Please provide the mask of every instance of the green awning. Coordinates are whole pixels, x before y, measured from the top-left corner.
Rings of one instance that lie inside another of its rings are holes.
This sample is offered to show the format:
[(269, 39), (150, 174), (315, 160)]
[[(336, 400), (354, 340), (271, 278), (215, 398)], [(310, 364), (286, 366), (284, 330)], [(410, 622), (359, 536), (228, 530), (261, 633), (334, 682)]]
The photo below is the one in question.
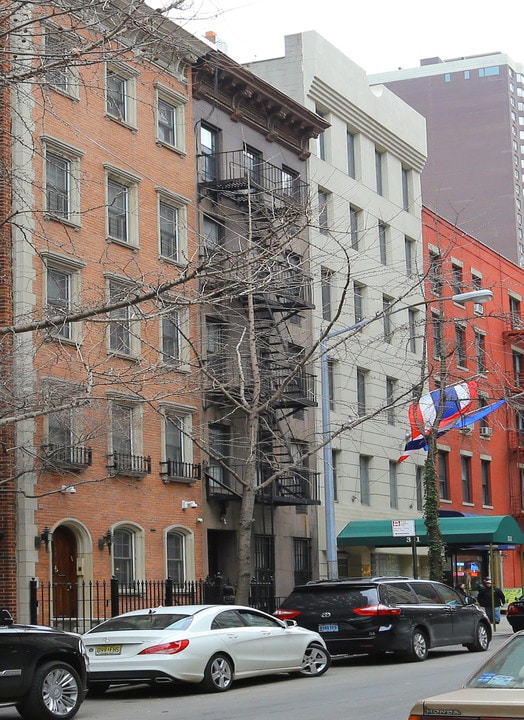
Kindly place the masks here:
[[(504, 545), (509, 544), (524, 544), (524, 534), (514, 518), (510, 516), (479, 516), (443, 517), (438, 520), (444, 541), (448, 545), (483, 545), (492, 543)], [(349, 522), (339, 534), (336, 542), (340, 547), (351, 546), (395, 547), (409, 546), (410, 538), (393, 536), (392, 520), (365, 520)], [(427, 545), (427, 530), (422, 518), (416, 518), (415, 523), (416, 534), (420, 545)]]

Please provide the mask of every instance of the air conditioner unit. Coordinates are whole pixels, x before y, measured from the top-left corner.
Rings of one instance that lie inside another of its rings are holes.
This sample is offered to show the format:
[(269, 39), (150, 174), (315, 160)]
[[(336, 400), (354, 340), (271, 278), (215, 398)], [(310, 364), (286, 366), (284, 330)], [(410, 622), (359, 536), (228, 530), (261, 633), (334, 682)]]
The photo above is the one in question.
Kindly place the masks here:
[(479, 303), (474, 303), (474, 313), (479, 315), (483, 314), (484, 311), (483, 304)]
[(489, 427), (480, 427), (480, 436), (483, 437), (488, 438), (486, 437), (491, 437), (493, 430), (493, 428)]
[(468, 436), (472, 434), (472, 431), (474, 429), (470, 426), (466, 426), (462, 428), (461, 427), (460, 431), (462, 435)]

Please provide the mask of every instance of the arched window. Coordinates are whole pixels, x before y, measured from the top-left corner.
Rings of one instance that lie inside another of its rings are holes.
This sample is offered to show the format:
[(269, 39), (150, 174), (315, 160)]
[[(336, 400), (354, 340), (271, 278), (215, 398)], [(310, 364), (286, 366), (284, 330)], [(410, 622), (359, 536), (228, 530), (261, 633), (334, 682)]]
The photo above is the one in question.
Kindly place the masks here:
[(167, 576), (171, 578), (175, 583), (180, 583), (186, 581), (185, 556), (185, 536), (180, 532), (172, 530), (167, 533), (166, 540)]
[(113, 562), (113, 574), (121, 584), (128, 584), (133, 582), (135, 578), (135, 534), (132, 530), (125, 528), (118, 528), (113, 534), (112, 554)]

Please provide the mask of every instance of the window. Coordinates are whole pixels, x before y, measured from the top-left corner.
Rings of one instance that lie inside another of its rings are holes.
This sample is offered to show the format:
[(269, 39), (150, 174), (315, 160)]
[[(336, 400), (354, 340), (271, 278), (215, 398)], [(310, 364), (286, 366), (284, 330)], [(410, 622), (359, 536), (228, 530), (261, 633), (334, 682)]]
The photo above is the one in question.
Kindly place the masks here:
[(107, 236), (111, 240), (138, 247), (138, 186), (139, 178), (127, 174), (122, 171), (106, 167), (107, 177)]
[[(66, 318), (71, 313), (72, 305), (72, 278), (71, 273), (50, 267), (47, 271), (47, 306), (50, 316), (54, 318), (62, 317)], [(70, 323), (64, 322), (55, 325), (52, 330), (52, 334), (70, 340), (72, 332)]]
[(466, 329), (464, 325), (456, 323), (455, 325), (456, 347), (456, 357), (457, 363), (460, 367), (467, 368), (466, 342)]
[(482, 504), (485, 506), (492, 506), (491, 481), (491, 462), (486, 459), (481, 459), (481, 478), (482, 500)]
[(499, 75), (500, 71), (500, 70), (499, 66), (491, 66), (493, 67), (480, 68), (479, 71), (479, 77), (484, 77), (495, 76)]
[(142, 421), (141, 408), (135, 403), (124, 400), (114, 399), (111, 403), (110, 426), (110, 451), (108, 467), (112, 475), (120, 474), (135, 477), (142, 477), (151, 472), (151, 459), (141, 455), (141, 443), (142, 439), (137, 430), (142, 427)]
[(430, 285), (430, 289), (432, 293), (438, 296), (442, 294), (443, 285), (442, 274), (442, 263), (440, 255), (438, 253), (430, 252), (429, 257), (429, 264), (428, 277)]
[(208, 372), (220, 378), (224, 378), (227, 365), (227, 354), (225, 350), (227, 341), (227, 325), (218, 321), (212, 320), (208, 320), (206, 324), (206, 368)]
[(512, 354), (513, 367), (514, 379), (514, 386), (518, 388), (524, 388), (524, 377), (523, 373), (524, 369), (523, 355), (520, 353), (514, 351)]
[(379, 221), (378, 227), (379, 245), (380, 261), (383, 265), (387, 264), (388, 257), (387, 238), (387, 225)]
[(129, 585), (135, 580), (135, 535), (131, 530), (124, 528), (119, 528), (113, 532), (111, 552), (113, 565), (113, 574), (120, 584)]
[(352, 249), (357, 250), (359, 249), (359, 231), (360, 225), (361, 211), (355, 207), (351, 205), (350, 208), (350, 233), (351, 245)]
[(461, 480), (462, 486), (463, 502), (470, 504), (472, 503), (471, 469), (471, 457), (466, 455), (461, 455)]
[(300, 201), (302, 194), (302, 185), (299, 173), (287, 167), (283, 166), (281, 170), (282, 195), (287, 198), (294, 198), (298, 201)]
[(161, 323), (162, 349), (162, 360), (165, 364), (179, 366), (183, 359), (182, 352), (183, 335), (181, 328), (182, 319), (180, 309), (170, 309), (167, 313), (162, 316)]
[(353, 298), (354, 296), (354, 311), (355, 323), (361, 322), (364, 318), (363, 309), (363, 305), (364, 287), (356, 282), (354, 284)]
[(404, 241), (405, 254), (406, 270), (406, 275), (410, 276), (416, 273), (415, 261), (416, 257), (415, 250), (415, 241), (409, 237), (405, 236)]
[(275, 571), (275, 560), (274, 535), (255, 535), (254, 540), (254, 576), (255, 582), (268, 582), (274, 577)]
[(515, 297), (511, 296), (509, 297), (510, 311), (510, 320), (511, 328), (519, 330), (523, 327), (521, 316), (521, 304), (520, 300)]
[(163, 258), (171, 260), (175, 262), (183, 262), (187, 253), (187, 212), (186, 207), (189, 201), (181, 196), (168, 194), (165, 192), (159, 195), (159, 219), (160, 253)]
[(325, 267), (321, 267), (321, 285), (322, 307), (322, 315), (323, 319), (328, 321), (332, 319), (332, 285), (333, 271)]
[(366, 371), (362, 369), (358, 368), (356, 380), (357, 380), (357, 412), (360, 417), (366, 415)]
[(389, 485), (390, 507), (392, 509), (398, 509), (398, 490), (397, 467), (397, 463), (393, 461), (389, 461)]
[(351, 178), (356, 178), (356, 167), (355, 144), (355, 135), (348, 129), (346, 134), (347, 142), (347, 152), (348, 174)]
[(402, 186), (402, 206), (404, 210), (409, 211), (410, 205), (410, 170), (402, 166), (401, 174)]
[(480, 374), (485, 374), (486, 370), (486, 353), (485, 338), (485, 334), (475, 330), (475, 352), (476, 356), (477, 372)]
[(74, 67), (70, 63), (70, 57), (71, 43), (74, 41), (72, 37), (68, 38), (66, 33), (61, 29), (60, 31), (49, 28), (45, 30), (44, 39), (45, 46), (44, 49), (45, 82), (54, 89), (66, 94), (77, 96), (76, 75)]
[(79, 225), (80, 221), (80, 159), (83, 153), (75, 148), (45, 136), (42, 139), (45, 156), (45, 210), (48, 216), (57, 219)]
[(338, 481), (337, 470), (339, 462), (340, 451), (332, 448), (331, 453), (331, 459), (333, 482), (333, 500), (338, 502)]
[(362, 505), (370, 506), (370, 482), (369, 471), (371, 458), (369, 456), (359, 455), (359, 471), (360, 493), (360, 501)]
[(438, 472), (439, 492), (439, 496), (441, 500), (449, 500), (449, 483), (448, 460), (448, 452), (440, 450), (437, 451)]
[(218, 130), (208, 125), (202, 124), (200, 128), (200, 149), (202, 157), (201, 171), (202, 181), (207, 182), (213, 181), (219, 179), (218, 156)]
[(456, 264), (452, 264), (451, 273), (452, 271), (452, 290), (454, 295), (463, 293), (463, 270), (461, 265)]
[(134, 454), (134, 426), (133, 421), (134, 407), (127, 405), (113, 402), (111, 406), (111, 448), (113, 453), (117, 453), (128, 456)]
[(248, 174), (249, 185), (253, 184), (257, 186), (263, 186), (263, 164), (262, 153), (258, 150), (245, 144), (244, 149), (244, 168)]
[[(165, 417), (165, 423), (164, 427), (165, 437), (165, 455), (166, 461), (170, 462), (174, 466), (173, 470), (181, 470), (180, 466), (184, 463), (185, 459), (184, 444), (184, 417), (168, 413)], [(181, 472), (171, 472), (170, 475), (181, 475)]]
[(227, 470), (228, 458), (230, 450), (230, 432), (228, 427), (217, 424), (208, 426), (208, 441), (209, 447), (214, 452), (209, 454), (208, 475), (216, 481), (209, 483), (217, 490), (230, 485), (230, 478)]
[(136, 126), (136, 80), (133, 73), (129, 69), (119, 65), (112, 66), (108, 65), (106, 72), (106, 112), (108, 116), (130, 126)]
[[(129, 305), (123, 305), (125, 306), (109, 311), (109, 348), (111, 352), (126, 356), (134, 356), (138, 353), (139, 343), (139, 322), (136, 317), (135, 312), (133, 307)], [(109, 285), (109, 303), (116, 303), (128, 300), (132, 286), (116, 281), (111, 281)]]
[(157, 138), (160, 143), (169, 147), (177, 149), (183, 152), (185, 149), (185, 112), (184, 103), (187, 101), (185, 97), (176, 95), (166, 89), (161, 88), (157, 88)]
[(375, 171), (376, 187), (376, 191), (379, 195), (383, 195), (383, 156), (384, 154), (377, 149), (375, 151)]
[(438, 313), (431, 312), (431, 324), (433, 347), (433, 357), (437, 359), (441, 359), (444, 348), (443, 338), (442, 319)]
[(74, 444), (73, 423), (72, 410), (67, 410), (55, 413), (49, 413), (47, 421), (48, 428), (47, 437), (47, 442), (51, 447), (60, 448), (70, 447)]
[(382, 301), (383, 313), (383, 318), (384, 340), (387, 343), (391, 343), (393, 335), (393, 324), (390, 310), (393, 300), (390, 296), (383, 295)]
[(416, 486), (416, 507), (417, 511), (423, 511), (424, 485), (424, 467), (417, 465), (416, 468), (416, 476), (415, 480)]
[(390, 425), (395, 425), (395, 409), (394, 405), (395, 397), (396, 380), (390, 377), (386, 377), (386, 405), (388, 406), (386, 410), (387, 423)]
[(297, 585), (304, 584), (312, 579), (311, 552), (311, 540), (308, 538), (293, 538), (294, 556), (294, 584)]
[(327, 234), (329, 225), (328, 224), (329, 219), (328, 214), (328, 204), (329, 194), (325, 191), (318, 189), (318, 219), (319, 229), (322, 234)]
[(166, 536), (166, 550), (167, 572), (167, 577), (171, 578), (176, 583), (183, 583), (186, 577), (185, 570), (185, 537), (181, 532), (175, 531), (169, 531)]
[(408, 311), (408, 348), (410, 352), (415, 353), (417, 352), (417, 318), (418, 314), (416, 310), (410, 309)]

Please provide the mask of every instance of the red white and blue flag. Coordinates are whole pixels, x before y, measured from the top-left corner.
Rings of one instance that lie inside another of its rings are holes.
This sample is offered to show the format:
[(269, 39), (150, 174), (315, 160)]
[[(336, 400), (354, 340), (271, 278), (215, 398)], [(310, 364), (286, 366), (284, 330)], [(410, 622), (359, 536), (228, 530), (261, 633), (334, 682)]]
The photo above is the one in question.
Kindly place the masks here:
[[(427, 449), (427, 436), (434, 427), (438, 417), (437, 433), (440, 435), (457, 426), (464, 417), (478, 396), (478, 385), (476, 381), (469, 381), (441, 389), (437, 389), (421, 397), (419, 401), (411, 405), (408, 412), (411, 434), (411, 438), (405, 446), (403, 454), (397, 462), (401, 462), (418, 449)], [(489, 410), (486, 415), (493, 410)]]

